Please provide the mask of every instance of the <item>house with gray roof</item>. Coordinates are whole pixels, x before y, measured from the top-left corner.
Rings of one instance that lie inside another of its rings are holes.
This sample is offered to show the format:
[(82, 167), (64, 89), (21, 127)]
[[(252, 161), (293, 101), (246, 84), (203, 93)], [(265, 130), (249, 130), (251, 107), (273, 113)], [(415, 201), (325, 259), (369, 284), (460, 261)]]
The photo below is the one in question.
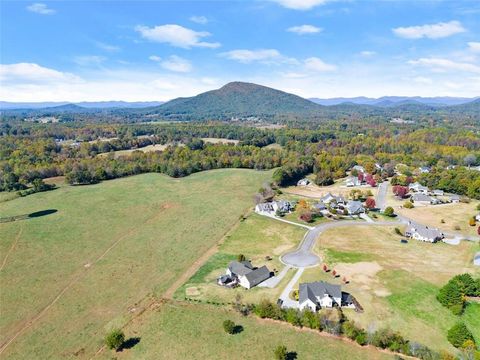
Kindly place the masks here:
[(269, 215), (274, 213), (274, 211), (272, 202), (268, 202), (266, 203), (261, 203), (257, 204), (254, 211), (260, 214)]
[[(250, 261), (244, 261), (240, 262), (236, 261), (231, 261), (227, 267), (226, 274), (231, 282), (237, 283), (247, 289), (251, 288), (270, 278), (271, 273), (267, 267), (263, 266), (259, 268), (254, 268)], [(218, 279), (218, 283), (221, 285), (228, 282), (224, 275)]]
[(316, 281), (318, 282), (306, 283), (301, 283), (299, 287), (299, 309), (303, 311), (303, 310), (307, 309), (315, 312), (322, 308), (331, 308), (335, 306), (342, 307), (340, 306), (352, 307), (353, 303), (353, 298), (346, 293), (342, 293), (340, 285), (335, 285), (322, 281)]
[(437, 228), (433, 228), (420, 224), (409, 221), (409, 222), (405, 231), (405, 236), (411, 238), (422, 241), (434, 243), (443, 239), (444, 239), (445, 235)]
[(358, 177), (354, 176), (348, 176), (345, 181), (345, 185), (348, 187), (361, 186), (362, 184), (362, 182)]
[(451, 196), (450, 194), (450, 201), (453, 203), (459, 203), (460, 201), (460, 196), (456, 194), (452, 194)]
[(365, 212), (365, 209), (361, 201), (348, 201), (345, 207), (350, 215), (358, 215)]
[(438, 199), (432, 197), (423, 193), (416, 193), (411, 196), (411, 200), (416, 204), (421, 204), (425, 205), (430, 204), (437, 204), (442, 202)]
[(410, 184), (409, 183), (408, 189), (409, 187), (409, 190), (419, 193), (428, 194), (429, 190), (428, 187), (424, 186), (417, 182), (414, 183)]
[(338, 205), (340, 204), (344, 204), (346, 203), (345, 198), (339, 195), (332, 195), (330, 192), (320, 198), (320, 201), (327, 205), (334, 204)]

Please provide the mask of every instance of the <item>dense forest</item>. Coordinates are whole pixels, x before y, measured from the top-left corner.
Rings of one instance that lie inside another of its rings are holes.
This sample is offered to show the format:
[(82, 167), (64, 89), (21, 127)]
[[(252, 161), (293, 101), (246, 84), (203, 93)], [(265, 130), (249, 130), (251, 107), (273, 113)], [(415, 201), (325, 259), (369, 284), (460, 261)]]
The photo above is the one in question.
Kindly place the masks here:
[[(303, 128), (284, 127), (276, 128), (262, 128), (228, 124), (218, 122), (202, 123), (94, 124), (41, 124), (21, 122), (5, 122), (1, 124), (0, 151), (0, 191), (15, 191), (31, 187), (34, 180), (64, 175), (70, 184), (87, 184), (124, 176), (148, 172), (160, 172), (175, 177), (185, 176), (198, 171), (220, 168), (276, 169), (273, 180), (280, 185), (289, 185), (309, 173), (314, 173), (318, 184), (324, 185), (344, 176), (353, 165), (360, 164), (365, 166), (377, 181), (393, 175), (395, 168), (402, 163), (403, 172), (415, 177), (421, 182), (430, 186), (480, 199), (480, 172), (466, 167), (480, 165), (480, 137), (477, 129), (415, 126), (373, 123), (366, 121), (352, 124), (340, 122), (327, 122), (313, 129), (308, 126)], [(124, 156), (114, 156), (116, 150), (137, 149), (154, 144), (168, 145), (163, 151), (147, 152), (136, 151)], [(238, 144), (212, 144), (204, 142), (200, 138), (221, 138), (239, 140)], [(417, 174), (416, 169), (421, 166), (430, 166), (432, 171), (428, 174)], [(382, 165), (382, 170), (376, 168), (375, 164)]]

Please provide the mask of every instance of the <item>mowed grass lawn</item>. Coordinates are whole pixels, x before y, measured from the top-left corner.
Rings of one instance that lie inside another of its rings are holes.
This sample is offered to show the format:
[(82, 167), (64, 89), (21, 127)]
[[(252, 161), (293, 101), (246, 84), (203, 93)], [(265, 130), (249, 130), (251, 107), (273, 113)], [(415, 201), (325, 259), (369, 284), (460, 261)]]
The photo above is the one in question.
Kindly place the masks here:
[(58, 210), (53, 214), (21, 221), (0, 224), (0, 249), (3, 266), (0, 272), (1, 293), (0, 341), (2, 345), (60, 295), (56, 302), (6, 349), (3, 355), (10, 359), (31, 358), (69, 358), (75, 353), (82, 357), (89, 357), (100, 347), (106, 330), (115, 325), (122, 325), (135, 312), (136, 304), (149, 294), (160, 296), (197, 258), (216, 243), (238, 220), (240, 215), (253, 204), (253, 195), (262, 184), (271, 178), (271, 172), (234, 169), (226, 169), (198, 173), (182, 179), (175, 179), (159, 174), (148, 174), (114, 180), (88, 186), (66, 187), (0, 203), (0, 216), (5, 217), (50, 209)]
[[(139, 337), (140, 341), (132, 348), (119, 353), (105, 350), (96, 358), (111, 359), (113, 355), (119, 359), (248, 359), (256, 360), (263, 359), (274, 359), (273, 352), (276, 346), (284, 344), (289, 351), (296, 352), (298, 359), (310, 359), (335, 360), (339, 359), (364, 360), (392, 359), (394, 357), (371, 348), (365, 348), (330, 337), (326, 337), (310, 331), (300, 330), (285, 323), (277, 323), (261, 320), (254, 316), (244, 317), (229, 309), (205, 305), (171, 304), (162, 304), (156, 311), (151, 311), (127, 327), (125, 331), (127, 337)], [(222, 324), (225, 319), (230, 319), (243, 327), (243, 331), (235, 335), (227, 335), (223, 329)]]
[[(175, 295), (179, 299), (190, 298), (204, 301), (227, 302), (232, 302), (237, 294), (240, 294), (244, 302), (256, 303), (265, 298), (275, 301), (294, 273), (294, 270), (290, 270), (285, 277), (275, 289), (257, 287), (247, 290), (241, 287), (233, 289), (222, 287), (216, 284), (216, 279), (224, 273), (229, 262), (236, 259), (238, 254), (244, 254), (247, 259), (251, 260), (253, 265), (258, 267), (265, 265), (272, 271), (281, 271), (284, 266), (279, 259), (280, 255), (298, 246), (306, 231), (305, 229), (256, 214), (252, 213), (235, 228), (231, 233), (226, 236), (225, 240), (219, 247), (219, 252), (215, 254), (179, 289)], [(273, 260), (266, 260), (266, 256), (270, 256)]]
[[(480, 277), (480, 269), (473, 267), (473, 253), (479, 249), (478, 244), (463, 241), (458, 247), (442, 243), (432, 244), (411, 240), (406, 244), (400, 244), (401, 237), (394, 233), (394, 227), (354, 227), (346, 228), (329, 229), (322, 234), (317, 241), (316, 251), (321, 254), (331, 269), (335, 269), (341, 277), (334, 279), (331, 273), (324, 273), (321, 267), (306, 269), (299, 282), (323, 280), (342, 285), (344, 290), (353, 294), (364, 308), (364, 314), (346, 310), (347, 317), (353, 319), (367, 329), (378, 329), (387, 327), (400, 332), (410, 340), (422, 343), (437, 350), (445, 349), (454, 352), (446, 337), (448, 329), (459, 319), (447, 309), (441, 306), (436, 299), (437, 292), (450, 278), (457, 274), (467, 272)], [(478, 312), (475, 306), (469, 306), (463, 318), (469, 328), (477, 335), (480, 330), (480, 323), (475, 316)], [(344, 275), (349, 282), (346, 286), (341, 281)]]

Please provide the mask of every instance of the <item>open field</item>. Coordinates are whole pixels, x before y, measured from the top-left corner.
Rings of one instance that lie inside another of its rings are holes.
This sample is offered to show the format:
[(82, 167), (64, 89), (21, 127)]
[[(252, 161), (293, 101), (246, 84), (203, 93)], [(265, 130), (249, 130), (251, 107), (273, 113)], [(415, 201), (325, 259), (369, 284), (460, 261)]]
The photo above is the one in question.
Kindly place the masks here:
[(235, 145), (239, 143), (239, 140), (223, 138), (201, 138), (204, 142), (214, 144), (220, 143), (227, 144), (233, 144)]
[(99, 347), (106, 329), (114, 325), (123, 325), (127, 319), (135, 314), (136, 304), (149, 294), (159, 296), (203, 253), (213, 246), (238, 221), (239, 215), (252, 205), (252, 195), (260, 185), (271, 177), (271, 172), (227, 169), (202, 172), (178, 180), (159, 174), (147, 174), (114, 180), (88, 186), (66, 186), (54, 191), (40, 193), (0, 203), (0, 212), (4, 217), (46, 210), (57, 210), (47, 215), (26, 220), (0, 224), (0, 251), (4, 265), (0, 272), (2, 315), (0, 319), (0, 341), (3, 347), (8, 340), (18, 335), (2, 355), (10, 359), (71, 357), (75, 352), (88, 359)]
[[(203, 305), (173, 304), (161, 304), (157, 310), (147, 312), (125, 329), (127, 337), (140, 337), (139, 343), (132, 348), (116, 354), (110, 351), (104, 351), (96, 357), (110, 360), (114, 354), (118, 359), (252, 359), (273, 359), (273, 351), (276, 346), (283, 344), (291, 351), (297, 352), (297, 359), (322, 359), (326, 360), (349, 359), (353, 360), (372, 359), (393, 359), (393, 356), (378, 351), (372, 348), (361, 348), (354, 344), (306, 330), (301, 330), (284, 323), (275, 323), (271, 321), (259, 319), (253, 316), (243, 317), (229, 309)], [(235, 335), (227, 335), (222, 328), (222, 322), (226, 319), (230, 319), (243, 327), (243, 331)]]
[[(256, 287), (247, 291), (240, 287), (233, 289), (217, 286), (216, 280), (225, 270), (229, 262), (235, 259), (238, 254), (244, 254), (247, 258), (252, 260), (254, 266), (266, 265), (271, 271), (281, 271), (284, 266), (279, 260), (280, 255), (297, 246), (302, 239), (306, 231), (305, 229), (284, 223), (256, 214), (251, 214), (231, 233), (219, 247), (219, 252), (211, 257), (176, 293), (177, 298), (182, 299), (186, 296), (193, 299), (223, 302), (232, 302), (237, 294), (241, 295), (245, 302), (257, 302), (264, 298), (268, 298), (275, 302), (288, 280), (293, 276), (294, 271), (290, 270), (280, 284), (274, 289)], [(270, 256), (273, 260), (266, 261), (265, 256)]]
[[(378, 329), (386, 326), (399, 331), (411, 340), (418, 341), (437, 350), (443, 349), (454, 350), (446, 339), (446, 331), (458, 320), (450, 311), (440, 305), (435, 297), (439, 289), (453, 276), (459, 273), (468, 272), (480, 277), (480, 270), (474, 267), (472, 261), (474, 252), (478, 249), (478, 244), (463, 242), (456, 247), (442, 243), (432, 244), (410, 240), (408, 244), (400, 244), (401, 237), (394, 234), (394, 227), (352, 227), (350, 228), (338, 228), (325, 231), (317, 241), (316, 251), (325, 259), (330, 268), (335, 269), (341, 277), (334, 279), (331, 273), (324, 273), (321, 267), (306, 269), (299, 282), (323, 280), (342, 285), (344, 290), (353, 294), (364, 307), (365, 313), (357, 313), (346, 309), (347, 316), (366, 328)], [(464, 316), (467, 325), (478, 333), (480, 327), (474, 317), (475, 310), (471, 310)], [(344, 276), (350, 282), (346, 285), (341, 283)]]
[(353, 190), (361, 190), (362, 192), (370, 190), (375, 197), (379, 188), (377, 187), (373, 188), (367, 185), (363, 186), (351, 187), (346, 187), (345, 182), (346, 177), (341, 179), (335, 180), (334, 184), (327, 186), (319, 186), (313, 183), (313, 182), (306, 186), (291, 186), (281, 190), (285, 192), (285, 193), (290, 194), (303, 196), (311, 198), (318, 199), (325, 195), (329, 192), (333, 194), (343, 195), (344, 197), (348, 198), (349, 193)]
[(157, 144), (153, 145), (148, 145), (144, 147), (132, 149), (124, 150), (119, 150), (105, 153), (101, 153), (97, 155), (100, 156), (108, 156), (108, 155), (113, 153), (115, 158), (116, 158), (120, 156), (125, 156), (129, 155), (133, 152), (136, 151), (147, 152), (162, 151), (166, 149), (167, 147), (173, 145), (171, 144)]
[[(444, 231), (461, 233), (467, 235), (477, 235), (477, 228), (479, 224), (476, 226), (469, 226), (469, 219), (479, 213), (479, 211), (475, 209), (479, 203), (478, 201), (472, 201), (469, 203), (456, 203), (436, 205), (432, 205), (421, 207), (416, 207), (412, 209), (397, 209), (396, 212), (400, 214), (415, 220), (423, 224), (438, 228)], [(460, 230), (454, 228), (458, 226)], [(443, 218), (444, 223), (441, 222)]]

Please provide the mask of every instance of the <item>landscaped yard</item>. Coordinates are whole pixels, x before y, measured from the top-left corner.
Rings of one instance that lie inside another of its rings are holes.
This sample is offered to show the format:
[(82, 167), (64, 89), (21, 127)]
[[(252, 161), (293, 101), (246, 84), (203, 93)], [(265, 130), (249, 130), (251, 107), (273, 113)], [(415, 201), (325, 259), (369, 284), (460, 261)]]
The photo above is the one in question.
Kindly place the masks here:
[[(246, 302), (257, 302), (264, 298), (268, 298), (275, 302), (288, 280), (293, 276), (293, 270), (289, 271), (281, 283), (274, 289), (258, 287), (248, 290), (241, 287), (234, 289), (222, 287), (216, 284), (216, 279), (225, 272), (228, 263), (236, 258), (238, 254), (242, 254), (252, 261), (253, 266), (259, 266), (265, 265), (271, 270), (281, 271), (284, 266), (279, 259), (280, 255), (297, 246), (303, 238), (306, 230), (298, 227), (256, 214), (251, 214), (234, 229), (231, 233), (226, 236), (225, 241), (219, 246), (219, 252), (211, 257), (197, 272), (193, 277), (176, 292), (175, 296), (181, 300), (185, 297), (207, 301), (232, 302), (238, 293)], [(265, 260), (268, 255), (273, 260)]]
[[(408, 244), (400, 244), (401, 237), (394, 233), (394, 227), (369, 227), (353, 226), (349, 228), (338, 228), (325, 231), (317, 241), (316, 251), (320, 253), (331, 269), (335, 269), (340, 276), (334, 279), (331, 272), (325, 273), (321, 266), (305, 270), (299, 282), (324, 280), (333, 283), (341, 284), (344, 290), (353, 294), (364, 308), (365, 313), (356, 313), (351, 310), (346, 310), (347, 317), (351, 318), (368, 330), (386, 327), (399, 331), (409, 339), (420, 342), (437, 350), (444, 349), (453, 350), (446, 338), (447, 330), (459, 319), (447, 309), (441, 306), (435, 297), (439, 289), (453, 276), (459, 273), (468, 272), (480, 277), (480, 270), (474, 267), (472, 261), (474, 252), (478, 248), (478, 244), (463, 242), (457, 246), (442, 243), (432, 244), (409, 240)], [(475, 318), (477, 311), (476, 306), (470, 306), (463, 317), (470, 328), (478, 334), (480, 326)], [(344, 275), (349, 282), (346, 286), (342, 281)]]
[[(149, 311), (125, 329), (127, 337), (139, 337), (140, 341), (131, 349), (115, 354), (110, 351), (105, 350), (96, 358), (111, 359), (114, 354), (119, 359), (250, 359), (254, 360), (263, 359), (273, 359), (273, 351), (277, 346), (282, 344), (286, 346), (288, 350), (296, 352), (298, 359), (313, 359), (334, 360), (341, 359), (362, 360), (393, 359), (393, 357), (372, 348), (362, 348), (354, 344), (321, 335), (316, 332), (295, 328), (285, 323), (276, 323), (266, 320), (261, 320), (255, 316), (243, 317), (229, 309), (203, 305), (173, 304), (163, 304), (155, 311)], [(226, 334), (222, 327), (222, 322), (226, 319), (230, 319), (243, 327), (243, 331), (235, 335)]]
[[(0, 249), (3, 264), (0, 273), (2, 315), (0, 319), (0, 341), (2, 345), (16, 334), (20, 334), (1, 356), (11, 359), (35, 358), (39, 359), (71, 357), (75, 353), (84, 358), (88, 358), (101, 347), (104, 334), (112, 325), (120, 326), (137, 313), (137, 303), (151, 293), (160, 297), (196, 259), (217, 243), (238, 220), (240, 215), (253, 204), (253, 195), (262, 184), (270, 179), (272, 172), (230, 169), (197, 173), (181, 179), (175, 179), (159, 174), (148, 174), (124, 178), (87, 186), (65, 186), (57, 190), (32, 195), (0, 203), (0, 213), (5, 217), (47, 210), (57, 210), (47, 215), (20, 221), (0, 224)], [(24, 328), (28, 321), (33, 321), (32, 327)]]
[[(469, 226), (469, 219), (479, 213), (479, 211), (475, 209), (480, 202), (472, 200), (470, 203), (456, 203), (437, 205), (431, 205), (424, 207), (418, 207), (411, 209), (400, 209), (396, 210), (398, 213), (415, 220), (423, 224), (438, 228), (445, 231), (450, 232), (462, 233), (467, 235), (478, 236), (477, 231), (477, 227), (480, 226), (480, 222), (475, 226)], [(456, 230), (457, 226), (461, 230)]]

